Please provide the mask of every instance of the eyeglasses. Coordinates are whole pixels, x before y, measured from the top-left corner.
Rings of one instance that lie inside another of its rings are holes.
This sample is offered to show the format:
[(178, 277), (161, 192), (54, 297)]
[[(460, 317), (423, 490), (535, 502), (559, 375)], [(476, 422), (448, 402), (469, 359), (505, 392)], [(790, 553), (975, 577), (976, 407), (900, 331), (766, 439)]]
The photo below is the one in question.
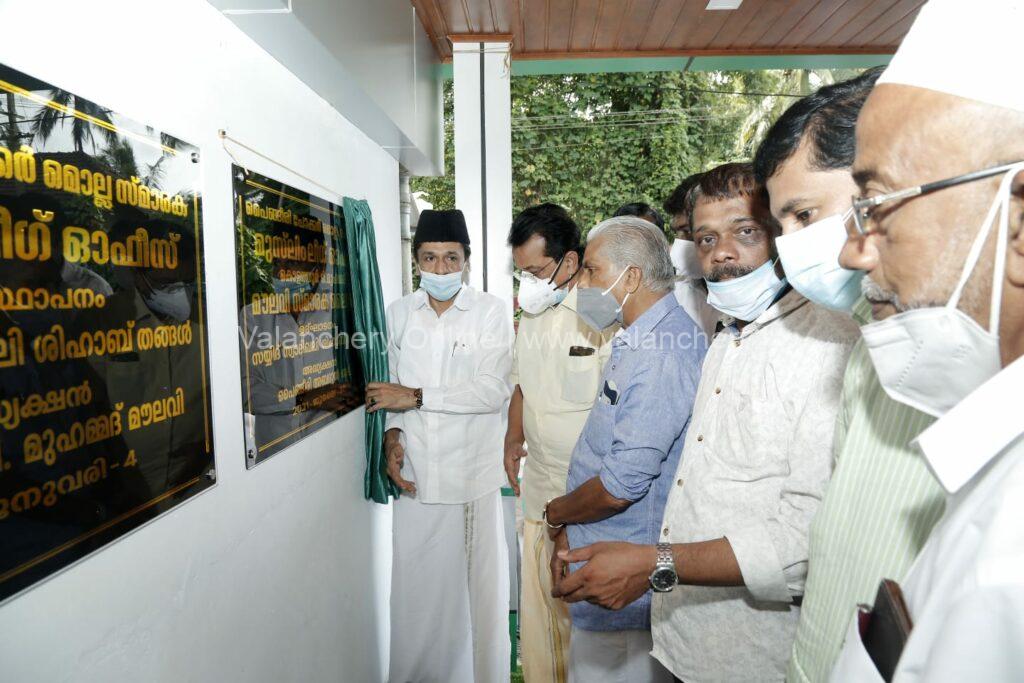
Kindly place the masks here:
[[(543, 280), (544, 278), (527, 271), (517, 269), (513, 271), (513, 278), (521, 282), (523, 278), (532, 278), (536, 280)], [(555, 268), (550, 278), (546, 278), (548, 283), (553, 282), (565, 257), (564, 256), (556, 261), (552, 257), (542, 270), (546, 270), (553, 262), (555, 264)]]
[(960, 175), (889, 193), (867, 198), (852, 197), (853, 214), (855, 227), (860, 235), (867, 236), (870, 232), (868, 227), (874, 208), (882, 204), (928, 194), (939, 190), (987, 178), (1001, 174), (1021, 165), (1024, 161), (1022, 160)]

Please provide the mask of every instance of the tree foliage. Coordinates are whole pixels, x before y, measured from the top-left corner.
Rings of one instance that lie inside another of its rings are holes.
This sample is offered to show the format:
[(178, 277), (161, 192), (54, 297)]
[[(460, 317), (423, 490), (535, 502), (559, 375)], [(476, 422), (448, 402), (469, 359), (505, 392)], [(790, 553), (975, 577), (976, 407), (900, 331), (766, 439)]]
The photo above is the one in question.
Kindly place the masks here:
[[(659, 207), (684, 176), (724, 162), (749, 159), (771, 121), (799, 95), (815, 85), (833, 80), (832, 75), (795, 71), (744, 71), (736, 72), (666, 72), (513, 76), (511, 86), (512, 112), (513, 212), (549, 200), (566, 206), (585, 230), (612, 214), (623, 203), (643, 201)], [(450, 81), (445, 84), (445, 177), (413, 179), (413, 187), (438, 209), (454, 207), (454, 163), (452, 119), (452, 90)]]

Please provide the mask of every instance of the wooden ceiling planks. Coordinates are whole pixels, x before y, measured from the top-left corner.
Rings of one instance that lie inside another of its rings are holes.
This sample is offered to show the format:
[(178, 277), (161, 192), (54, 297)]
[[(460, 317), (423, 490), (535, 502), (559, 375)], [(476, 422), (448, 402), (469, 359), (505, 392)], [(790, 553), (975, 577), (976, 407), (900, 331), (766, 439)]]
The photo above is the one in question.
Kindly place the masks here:
[(451, 60), (450, 35), (513, 35), (513, 55), (524, 59), (609, 56), (613, 57), (653, 55), (804, 54), (887, 53), (895, 50), (925, 0), (744, 0), (739, 9), (731, 11), (707, 11), (707, 0), (410, 0), (442, 61)]

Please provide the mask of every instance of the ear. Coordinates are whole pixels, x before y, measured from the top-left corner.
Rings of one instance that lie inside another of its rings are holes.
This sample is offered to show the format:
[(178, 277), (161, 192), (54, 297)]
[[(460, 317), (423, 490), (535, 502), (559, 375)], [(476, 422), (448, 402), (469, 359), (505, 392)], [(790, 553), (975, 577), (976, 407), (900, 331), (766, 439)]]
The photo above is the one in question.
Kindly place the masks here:
[(1009, 207), (1009, 249), (1007, 250), (1006, 277), (1010, 284), (1019, 288), (1024, 288), (1024, 171), (1015, 177), (1011, 186), (1011, 195)]
[(623, 279), (623, 286), (625, 291), (631, 294), (636, 292), (640, 287), (642, 283), (642, 274), (640, 268), (631, 265), (627, 270), (626, 274)]
[(564, 255), (563, 262), (563, 268), (570, 274), (574, 274), (578, 269), (580, 264), (579, 255), (576, 251), (569, 251)]

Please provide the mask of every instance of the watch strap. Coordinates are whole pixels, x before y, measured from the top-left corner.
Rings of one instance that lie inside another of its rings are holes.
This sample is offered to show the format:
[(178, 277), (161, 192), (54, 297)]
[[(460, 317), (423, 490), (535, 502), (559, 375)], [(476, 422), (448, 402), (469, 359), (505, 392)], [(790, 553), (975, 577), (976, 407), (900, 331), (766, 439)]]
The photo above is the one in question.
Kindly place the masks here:
[(549, 528), (554, 529), (559, 529), (564, 527), (565, 523), (556, 525), (550, 523), (548, 519), (548, 507), (550, 503), (553, 499), (546, 502), (543, 508), (542, 513), (542, 518), (545, 523)]
[(672, 546), (668, 543), (657, 543), (656, 548), (657, 553), (656, 560), (656, 566), (660, 567), (665, 566), (674, 569), (675, 563), (674, 555), (672, 551)]

